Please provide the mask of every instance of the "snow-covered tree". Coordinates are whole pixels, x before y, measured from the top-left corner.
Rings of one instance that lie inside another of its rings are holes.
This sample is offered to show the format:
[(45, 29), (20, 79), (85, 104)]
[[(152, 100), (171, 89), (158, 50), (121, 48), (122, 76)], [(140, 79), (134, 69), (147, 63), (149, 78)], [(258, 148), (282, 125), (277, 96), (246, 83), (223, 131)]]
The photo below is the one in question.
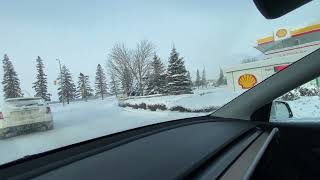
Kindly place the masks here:
[(44, 66), (43, 61), (39, 55), (36, 60), (37, 65), (36, 66), (37, 71), (36, 80), (33, 84), (33, 87), (36, 93), (35, 95), (36, 97), (40, 97), (45, 100), (48, 101), (50, 101), (50, 97), (47, 90), (47, 76), (44, 72)]
[(190, 84), (189, 80), (187, 76), (187, 71), (184, 64), (183, 58), (179, 58), (179, 54), (173, 46), (169, 59), (169, 63), (167, 71), (167, 83), (168, 93), (171, 94), (175, 95), (182, 94), (193, 94)]
[(110, 82), (110, 90), (112, 95), (118, 96), (119, 92), (119, 84), (118, 80), (117, 80), (115, 75), (113, 74), (115, 73), (111, 73), (110, 76), (111, 81)]
[(104, 97), (105, 96), (107, 95), (107, 87), (106, 76), (103, 70), (101, 65), (99, 63), (97, 66), (95, 81), (95, 87), (96, 95), (102, 96), (101, 97), (103, 101)]
[(222, 86), (220, 85), (226, 84), (226, 78), (225, 78), (222, 70), (220, 67), (220, 72), (219, 77), (217, 81), (217, 86)]
[(199, 88), (201, 84), (201, 79), (200, 74), (198, 68), (196, 74), (195, 87), (196, 85), (198, 89)]
[(61, 71), (61, 78), (59, 75), (59, 81), (60, 85), (58, 89), (58, 94), (60, 102), (64, 102), (66, 101), (69, 105), (70, 101), (74, 100), (79, 97), (78, 96), (77, 92), (76, 87), (72, 79), (72, 76), (68, 68), (64, 65), (63, 64)]
[(17, 75), (16, 71), (15, 71), (12, 63), (7, 55), (5, 53), (3, 60), (3, 79), (2, 83), (3, 87), (4, 97), (5, 99), (10, 98), (22, 97), (23, 95), (20, 88), (20, 82)]
[(147, 89), (147, 94), (160, 94), (164, 93), (166, 85), (165, 78), (165, 67), (160, 58), (155, 54), (151, 63), (151, 68), (149, 74), (148, 72), (147, 81), (148, 82)]
[(92, 96), (93, 94), (93, 90), (90, 85), (89, 76), (87, 75), (82, 74), (84, 73), (80, 73), (78, 80), (78, 91), (80, 95), (81, 98), (86, 100), (87, 102), (88, 97)]
[(187, 78), (188, 82), (187, 87), (188, 85), (191, 90), (193, 85), (192, 83), (192, 79), (189, 71), (187, 71)]
[(207, 85), (206, 75), (205, 68), (204, 68), (202, 72), (202, 74), (201, 83), (202, 87), (206, 87)]

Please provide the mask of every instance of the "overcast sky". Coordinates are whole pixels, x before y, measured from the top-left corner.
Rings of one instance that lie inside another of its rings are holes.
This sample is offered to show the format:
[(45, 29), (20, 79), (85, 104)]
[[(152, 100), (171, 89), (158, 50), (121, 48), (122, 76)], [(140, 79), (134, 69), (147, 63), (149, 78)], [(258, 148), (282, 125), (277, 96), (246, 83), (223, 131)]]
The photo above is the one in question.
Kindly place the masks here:
[[(53, 85), (53, 81), (58, 75), (58, 64), (55, 58), (58, 58), (69, 68), (76, 82), (80, 71), (89, 75), (93, 83), (97, 63), (101, 63), (104, 67), (107, 56), (114, 43), (123, 42), (133, 48), (139, 40), (148, 39), (156, 45), (157, 52), (164, 62), (168, 62), (168, 56), (173, 43), (180, 55), (184, 57), (186, 65), (193, 78), (198, 67), (201, 71), (204, 66), (207, 72), (207, 79), (217, 78), (219, 67), (224, 68), (238, 63), (244, 57), (257, 55), (259, 53), (253, 48), (257, 39), (266, 35), (271, 35), (273, 31), (281, 27), (296, 28), (316, 22), (320, 19), (320, 1), (312, 2), (284, 17), (274, 20), (267, 20), (256, 10), (252, 0), (226, 0), (222, 1), (208, 0), (183, 0), (179, 1), (169, 0), (160, 0), (156, 1), (148, 0), (119, 0), (115, 1), (99, 0), (57, 0), (53, 1), (37, 0), (12, 0), (0, 2), (0, 53), (1, 59), (6, 52), (14, 64), (21, 82), (21, 86), (24, 91), (34, 95), (32, 88), (32, 83), (35, 79), (35, 58), (40, 55), (44, 60), (48, 76), (49, 90), (56, 99), (57, 87)], [(3, 72), (1, 68), (1, 79)]]

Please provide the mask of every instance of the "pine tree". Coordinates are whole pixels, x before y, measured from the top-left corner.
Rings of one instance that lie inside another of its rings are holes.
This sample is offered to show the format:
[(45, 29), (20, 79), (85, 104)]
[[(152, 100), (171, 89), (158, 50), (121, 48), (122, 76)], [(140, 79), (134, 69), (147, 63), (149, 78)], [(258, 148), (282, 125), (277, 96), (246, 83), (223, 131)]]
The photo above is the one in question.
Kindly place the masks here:
[(164, 65), (159, 57), (155, 54), (151, 63), (151, 71), (147, 76), (147, 80), (148, 84), (147, 89), (147, 94), (160, 94), (164, 93), (166, 84), (165, 81), (165, 69)]
[(36, 66), (37, 72), (36, 80), (33, 84), (33, 87), (36, 93), (35, 95), (36, 97), (40, 97), (46, 101), (50, 101), (50, 97), (47, 90), (47, 80), (46, 76), (47, 76), (44, 72), (44, 66), (43, 61), (39, 55), (36, 60), (37, 64)]
[(169, 58), (169, 63), (167, 71), (167, 80), (168, 86), (167, 86), (169, 95), (170, 94), (176, 95), (181, 94), (191, 94), (193, 93), (191, 87), (190, 88), (190, 83), (187, 76), (187, 71), (184, 64), (183, 58), (179, 58), (179, 54), (176, 51), (175, 47), (173, 47)]
[(103, 101), (105, 95), (107, 95), (107, 89), (106, 76), (100, 64), (98, 64), (96, 72), (95, 83), (95, 85), (96, 95), (100, 95)]
[(201, 79), (200, 74), (198, 68), (196, 74), (196, 79), (195, 84), (197, 87), (198, 89), (200, 87), (201, 83)]
[(220, 67), (220, 72), (219, 77), (217, 81), (217, 86), (219, 86), (225, 84), (226, 84), (226, 80), (223, 73), (222, 69)]
[(72, 76), (69, 70), (65, 65), (63, 65), (61, 71), (61, 79), (60, 77), (58, 78), (60, 81), (60, 85), (58, 89), (58, 94), (60, 102), (64, 101), (68, 101), (67, 102), (69, 105), (70, 101), (75, 100), (78, 96), (77, 92), (76, 87), (72, 79)]
[(116, 96), (117, 97), (119, 93), (119, 83), (114, 74), (115, 73), (111, 73), (110, 79), (111, 78), (110, 84), (111, 88), (110, 87), (111, 94)]
[(82, 99), (85, 99), (87, 102), (88, 97), (92, 96), (93, 94), (92, 95), (93, 90), (90, 86), (89, 76), (85, 75), (82, 73), (80, 73), (78, 80), (78, 91)]
[(206, 76), (205, 67), (202, 72), (202, 74), (201, 83), (202, 87), (206, 87), (207, 85)]
[(12, 63), (7, 55), (5, 53), (3, 61), (3, 79), (2, 83), (3, 87), (4, 97), (5, 99), (10, 98), (22, 97), (23, 95), (20, 88), (20, 82), (17, 75), (16, 71), (15, 71)]
[(190, 89), (192, 89), (193, 84), (192, 83), (192, 79), (189, 71), (187, 71), (187, 76), (188, 84), (187, 84)]

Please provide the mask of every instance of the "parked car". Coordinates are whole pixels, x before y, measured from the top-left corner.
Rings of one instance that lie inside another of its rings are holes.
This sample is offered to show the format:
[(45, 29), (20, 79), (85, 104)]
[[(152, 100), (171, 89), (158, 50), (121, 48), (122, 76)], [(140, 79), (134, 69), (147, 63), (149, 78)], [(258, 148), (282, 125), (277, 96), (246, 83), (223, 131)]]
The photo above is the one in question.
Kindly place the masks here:
[(38, 131), (43, 131), (53, 129), (53, 119), (50, 107), (43, 99), (39, 98), (8, 98), (4, 103), (0, 112), (0, 138), (5, 138), (27, 133)]

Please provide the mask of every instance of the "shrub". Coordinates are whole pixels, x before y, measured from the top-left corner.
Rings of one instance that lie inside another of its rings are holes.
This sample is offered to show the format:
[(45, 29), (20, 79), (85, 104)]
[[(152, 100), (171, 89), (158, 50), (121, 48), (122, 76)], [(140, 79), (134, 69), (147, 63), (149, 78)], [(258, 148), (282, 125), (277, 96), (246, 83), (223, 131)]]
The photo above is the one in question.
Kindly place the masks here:
[(318, 96), (320, 94), (319, 92), (319, 88), (311, 86), (305, 87), (306, 86), (301, 86), (299, 89), (300, 96)]
[(181, 106), (174, 106), (169, 109), (171, 111), (187, 112), (191, 112), (191, 110)]
[(300, 98), (300, 95), (299, 88), (297, 88), (293, 90), (288, 92), (283, 95), (278, 98), (285, 101), (292, 101)]
[(152, 111), (156, 111), (158, 109), (163, 111), (168, 109), (167, 108), (166, 105), (162, 104), (153, 104), (149, 105), (146, 107)]
[(174, 106), (168, 109), (165, 104), (154, 104), (146, 105), (145, 103), (135, 104), (123, 103), (119, 103), (119, 106), (122, 107), (130, 107), (134, 109), (141, 109), (154, 111), (158, 110), (158, 109), (163, 111), (168, 110), (172, 111), (185, 112), (192, 112), (196, 113), (207, 112), (212, 112), (218, 109), (220, 107), (217, 107), (213, 106), (200, 109), (192, 109), (186, 108), (182, 106)]
[(146, 109), (146, 104), (145, 103), (137, 104), (122, 103), (117, 104), (121, 107), (130, 107), (134, 109)]
[(147, 105), (144, 103), (140, 103), (142, 104), (139, 104), (138, 108), (146, 110), (144, 109), (147, 109)]
[(289, 92), (281, 96), (279, 99), (286, 101), (292, 101), (298, 99), (299, 99), (299, 95), (296, 94), (298, 93), (294, 93), (290, 91)]

